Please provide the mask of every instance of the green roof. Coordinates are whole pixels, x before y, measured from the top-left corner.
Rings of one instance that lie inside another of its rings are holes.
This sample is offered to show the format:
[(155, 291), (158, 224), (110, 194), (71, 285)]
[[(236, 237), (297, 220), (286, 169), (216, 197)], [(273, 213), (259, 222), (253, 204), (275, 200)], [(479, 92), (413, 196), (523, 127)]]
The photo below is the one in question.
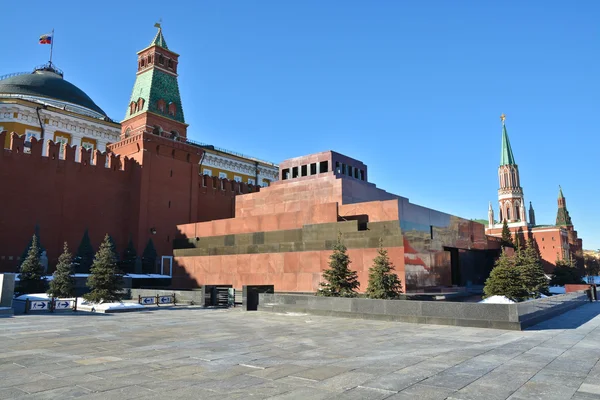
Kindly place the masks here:
[(151, 46), (155, 45), (163, 48), (168, 50), (168, 47), (162, 33), (162, 29), (160, 28), (159, 28), (157, 33), (150, 45)]
[(560, 199), (564, 199), (564, 197), (561, 186), (559, 184), (559, 193), (558, 198)]
[(501, 159), (500, 164), (501, 166), (506, 165), (516, 165), (514, 158), (512, 150), (505, 125), (503, 124), (502, 136), (502, 140)]
[[(130, 102), (138, 102), (139, 97), (144, 100), (143, 107), (136, 112), (132, 113), (130, 108), (128, 107), (125, 118), (126, 119), (144, 112), (151, 112), (182, 123), (185, 123), (180, 94), (178, 86), (177, 77), (162, 71), (155, 68), (152, 68), (137, 75), (131, 97)], [(174, 117), (168, 113), (168, 108), (171, 103), (175, 104), (176, 112)], [(165, 106), (164, 111), (160, 111), (158, 107), (158, 101), (161, 99), (165, 101)]]

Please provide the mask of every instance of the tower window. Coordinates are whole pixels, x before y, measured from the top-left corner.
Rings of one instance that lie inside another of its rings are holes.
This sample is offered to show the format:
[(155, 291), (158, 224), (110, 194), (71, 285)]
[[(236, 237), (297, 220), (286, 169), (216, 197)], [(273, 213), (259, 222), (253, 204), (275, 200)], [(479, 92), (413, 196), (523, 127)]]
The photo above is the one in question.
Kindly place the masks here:
[(510, 207), (507, 207), (506, 213), (507, 219), (508, 220), (510, 221), (511, 219), (511, 212)]
[(310, 175), (316, 175), (317, 173), (317, 165), (316, 163), (312, 163), (311, 165), (310, 163)]
[(164, 57), (161, 55), (159, 55), (159, 64), (163, 65), (164, 63)]
[(169, 103), (168, 111), (169, 115), (174, 116), (175, 116), (176, 112), (176, 106), (173, 102)]
[(301, 168), (301, 176), (303, 176), (303, 177), (308, 175), (308, 170), (307, 165), (302, 165)]
[(324, 173), (328, 172), (328, 161), (323, 161), (319, 163), (319, 173)]
[(171, 59), (169, 59), (168, 62), (168, 68), (172, 69), (173, 65), (173, 63)]
[(298, 176), (298, 167), (293, 167), (292, 170), (292, 178), (297, 178)]
[(157, 107), (160, 112), (164, 112), (165, 110), (165, 101), (163, 99), (159, 99), (157, 102)]

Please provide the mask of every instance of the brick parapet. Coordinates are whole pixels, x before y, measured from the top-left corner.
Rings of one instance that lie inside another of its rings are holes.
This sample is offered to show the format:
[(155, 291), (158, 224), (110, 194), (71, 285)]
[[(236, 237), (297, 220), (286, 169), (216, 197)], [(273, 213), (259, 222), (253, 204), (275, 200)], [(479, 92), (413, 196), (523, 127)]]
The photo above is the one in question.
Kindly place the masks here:
[[(103, 170), (122, 171), (133, 169), (140, 165), (133, 159), (115, 154), (111, 152), (103, 152), (96, 150), (86, 149), (77, 145), (70, 146), (59, 143), (55, 143), (51, 140), (43, 141), (32, 137), (28, 152), (25, 152), (25, 145), (24, 138), (13, 131), (10, 135), (10, 143), (8, 148), (0, 150), (0, 160), (4, 159), (25, 160), (35, 162), (38, 160), (46, 160), (61, 161), (67, 164), (76, 164), (80, 166), (85, 166), (96, 167)], [(0, 143), (6, 139), (7, 131), (0, 132)], [(46, 142), (46, 156), (42, 151), (44, 142)], [(61, 145), (65, 147), (63, 155), (61, 159)], [(79, 161), (75, 158), (77, 154)]]

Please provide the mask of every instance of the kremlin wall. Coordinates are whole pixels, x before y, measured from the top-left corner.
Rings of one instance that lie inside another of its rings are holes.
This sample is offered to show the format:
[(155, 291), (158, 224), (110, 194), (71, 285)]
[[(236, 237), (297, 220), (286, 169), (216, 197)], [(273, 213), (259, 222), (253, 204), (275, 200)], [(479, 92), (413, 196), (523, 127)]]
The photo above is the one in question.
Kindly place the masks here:
[[(63, 242), (67, 241), (74, 253), (86, 228), (96, 249), (106, 233), (111, 235), (120, 251), (124, 250), (131, 236), (139, 256), (151, 238), (159, 256), (170, 256), (172, 252), (172, 241), (177, 233), (176, 224), (230, 217), (233, 213), (235, 196), (260, 189), (247, 184), (198, 174), (198, 164), (202, 151), (192, 146), (153, 135), (141, 133), (116, 144), (117, 149), (127, 152), (128, 156), (103, 153), (70, 146), (66, 148), (64, 159), (59, 158), (60, 145), (48, 142), (44, 157), (42, 142), (32, 139), (29, 153), (24, 152), (24, 138), (14, 134), (10, 135), (10, 147), (0, 151), (0, 186), (11, 189), (3, 197), (0, 213), (0, 271), (11, 272), (16, 270), (18, 261), (37, 224), (42, 243), (47, 250), (50, 266), (54, 265), (62, 250)], [(4, 140), (8, 132), (1, 132), (0, 140)]]

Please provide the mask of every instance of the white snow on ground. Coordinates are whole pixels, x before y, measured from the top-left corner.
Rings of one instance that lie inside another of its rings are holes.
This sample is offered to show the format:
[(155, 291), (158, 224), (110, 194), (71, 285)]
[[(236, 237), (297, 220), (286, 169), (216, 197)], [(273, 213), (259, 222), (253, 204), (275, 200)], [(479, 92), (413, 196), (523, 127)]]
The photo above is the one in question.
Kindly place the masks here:
[[(124, 277), (137, 278), (152, 278), (156, 279), (161, 278), (170, 278), (172, 277), (168, 275), (154, 274), (125, 274)], [(87, 278), (91, 274), (76, 273), (70, 276), (78, 278)], [(48, 282), (49, 281), (53, 280), (53, 275), (46, 275), (45, 278)], [(15, 279), (15, 281), (19, 281), (20, 274), (16, 274)]]
[[(50, 281), (54, 279), (53, 275), (46, 275), (44, 278), (47, 280), (45, 281)], [(20, 281), (20, 274), (16, 274), (15, 277), (15, 281)]]
[(125, 310), (140, 309), (144, 309), (144, 306), (136, 303), (113, 302), (111, 303), (101, 303), (99, 304), (86, 301), (82, 298), (78, 298), (78, 304), (77, 302), (78, 309), (81, 305), (85, 308), (93, 308), (97, 311), (103, 312), (117, 310)]
[(19, 300), (27, 300), (27, 299), (35, 301), (39, 301), (50, 300), (50, 296), (49, 296), (45, 293), (35, 293), (33, 294), (27, 294), (19, 296), (14, 299)]
[(495, 295), (490, 297), (489, 297), (479, 302), (479, 303), (492, 304), (512, 304), (515, 302), (511, 300), (504, 296)]
[(552, 286), (550, 287), (549, 288), (549, 292), (554, 295), (555, 294), (565, 294), (566, 292), (565, 288), (561, 286)]

